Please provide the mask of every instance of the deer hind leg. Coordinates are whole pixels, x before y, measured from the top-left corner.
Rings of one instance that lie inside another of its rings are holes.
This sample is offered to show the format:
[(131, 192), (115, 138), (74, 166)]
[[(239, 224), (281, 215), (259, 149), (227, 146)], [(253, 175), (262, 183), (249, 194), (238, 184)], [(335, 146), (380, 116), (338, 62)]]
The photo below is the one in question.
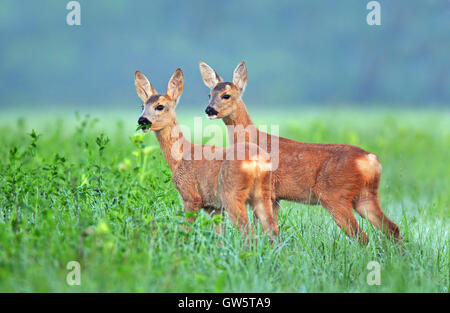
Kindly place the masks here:
[(270, 195), (266, 195), (261, 196), (257, 196), (252, 199), (251, 204), (255, 214), (261, 223), (264, 231), (268, 233), (273, 236), (277, 236), (279, 233), (278, 225), (273, 217), (272, 202)]
[(379, 229), (381, 229), (388, 237), (393, 238), (397, 242), (401, 242), (402, 238), (399, 229), (399, 227), (386, 216), (380, 206), (378, 198), (376, 193), (363, 190), (359, 198), (355, 204), (355, 209), (363, 218), (367, 218), (370, 222), (372, 224)]
[(251, 205), (257, 217), (261, 223), (264, 231), (268, 233), (273, 236), (277, 236), (279, 233), (278, 226), (273, 217), (272, 216), (272, 200), (268, 199), (257, 198), (253, 200)]
[(222, 193), (221, 198), (224, 207), (232, 223), (239, 228), (239, 230), (247, 237), (250, 233), (252, 236), (252, 230), (249, 224), (248, 219), (246, 207), (246, 200), (249, 194), (249, 188), (234, 192), (227, 192)]
[(262, 224), (263, 230), (273, 236), (277, 236), (279, 232), (277, 223), (273, 216), (273, 202), (275, 202), (272, 196), (272, 192), (271, 173), (266, 172), (262, 172), (260, 176), (256, 179), (254, 187), (252, 194), (252, 198), (250, 202), (254, 212)]
[[(272, 233), (274, 235), (279, 235), (278, 222), (278, 213), (280, 209), (280, 205), (278, 201), (271, 199), (269, 195), (264, 195), (266, 196), (254, 198), (251, 202), (251, 206), (253, 210), (253, 219), (255, 222), (258, 218), (263, 226), (264, 231)], [(272, 208), (270, 211), (270, 207)]]
[(344, 200), (343, 198), (336, 198), (334, 199), (321, 199), (322, 206), (326, 208), (333, 218), (336, 223), (349, 237), (353, 238), (357, 238), (361, 244), (367, 244), (369, 240), (366, 234), (362, 230), (359, 226), (353, 214), (351, 201)]

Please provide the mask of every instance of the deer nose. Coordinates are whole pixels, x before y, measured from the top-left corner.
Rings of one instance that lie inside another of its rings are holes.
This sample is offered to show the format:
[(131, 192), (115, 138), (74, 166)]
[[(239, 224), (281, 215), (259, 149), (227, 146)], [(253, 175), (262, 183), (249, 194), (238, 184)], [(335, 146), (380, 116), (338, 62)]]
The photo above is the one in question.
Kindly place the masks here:
[(151, 122), (145, 117), (141, 116), (140, 118), (139, 116), (138, 123), (140, 125), (151, 125)]
[(218, 114), (218, 113), (215, 109), (210, 106), (208, 106), (205, 111), (205, 113), (209, 116), (213, 116)]

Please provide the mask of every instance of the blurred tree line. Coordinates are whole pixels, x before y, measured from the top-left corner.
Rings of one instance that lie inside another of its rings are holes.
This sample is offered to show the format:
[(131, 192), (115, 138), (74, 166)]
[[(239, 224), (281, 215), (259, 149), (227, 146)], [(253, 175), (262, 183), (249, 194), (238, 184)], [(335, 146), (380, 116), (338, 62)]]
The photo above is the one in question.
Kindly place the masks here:
[(450, 104), (450, 0), (413, 0), (403, 1), (381, 0), (382, 26), (369, 26), (366, 22), (368, 0), (271, 1), (267, 0), (249, 1), (169, 1), (81, 0), (81, 26), (67, 26), (66, 21), (66, 0), (1, 0), (0, 5), (0, 107), (25, 107), (46, 104), (70, 107), (77, 106), (127, 108), (139, 102), (134, 90), (133, 73), (137, 68), (146, 74), (158, 91), (165, 92), (168, 80), (177, 67), (183, 68), (186, 80), (183, 102), (188, 106), (206, 105), (208, 89), (203, 85), (198, 69), (200, 59), (211, 65), (225, 80), (231, 80), (233, 69), (242, 60), (246, 60), (249, 72), (249, 81), (245, 98), (247, 102), (267, 108), (283, 105), (378, 104), (383, 105), (430, 106)]

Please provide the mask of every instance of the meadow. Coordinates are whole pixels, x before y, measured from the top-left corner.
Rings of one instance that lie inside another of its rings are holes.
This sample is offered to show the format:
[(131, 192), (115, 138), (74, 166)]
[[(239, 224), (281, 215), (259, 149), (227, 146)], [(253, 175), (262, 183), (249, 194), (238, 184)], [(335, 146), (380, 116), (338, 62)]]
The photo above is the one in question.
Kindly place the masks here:
[[(241, 235), (227, 219), (213, 219), (202, 211), (186, 233), (181, 200), (171, 180), (171, 175), (153, 133), (144, 134), (135, 131), (139, 112), (136, 108), (136, 112), (103, 114), (29, 114), (4, 113), (0, 118), (0, 292), (300, 292), (449, 292), (450, 261), (449, 240), (450, 212), (450, 114), (446, 111), (368, 110), (315, 111), (305, 110), (290, 111), (288, 118), (272, 114), (262, 114), (254, 119), (257, 124), (279, 124), (281, 136), (308, 142), (330, 142), (354, 144), (378, 155), (383, 167), (380, 194), (382, 207), (389, 217), (399, 225), (406, 248), (404, 254), (379, 231), (355, 214), (371, 240), (368, 246), (362, 246), (343, 235), (323, 207), (283, 202), (279, 220), (280, 238), (273, 244), (256, 224), (259, 244), (248, 247), (244, 244)], [(81, 263), (81, 285), (69, 286), (66, 281), (67, 265), (71, 260)], [(367, 284), (368, 264), (371, 260), (381, 263), (381, 285)], [(191, 125), (193, 114), (179, 114), (180, 122)], [(215, 235), (214, 225), (223, 222), (226, 231), (220, 236)], [(204, 125), (222, 122), (203, 119)]]

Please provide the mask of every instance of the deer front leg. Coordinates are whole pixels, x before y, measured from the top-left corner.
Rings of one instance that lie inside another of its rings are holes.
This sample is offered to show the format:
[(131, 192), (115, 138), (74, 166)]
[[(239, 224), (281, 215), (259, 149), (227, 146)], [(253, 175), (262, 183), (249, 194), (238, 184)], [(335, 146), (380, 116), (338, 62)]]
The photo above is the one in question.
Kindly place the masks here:
[[(201, 207), (201, 203), (198, 202), (200, 201), (190, 200), (184, 199), (183, 202), (184, 207), (184, 211), (187, 213), (194, 213), (198, 212)], [(188, 223), (193, 223), (196, 219), (196, 215), (190, 214), (187, 215), (186, 220)], [(188, 225), (185, 225), (185, 231), (189, 233), (190, 229)]]
[(276, 199), (273, 201), (272, 206), (273, 214), (273, 218), (276, 224), (278, 225), (278, 219), (280, 207), (280, 200)]
[[(214, 218), (217, 214), (218, 215), (222, 216), (222, 220), (223, 222), (224, 212), (222, 209), (210, 208), (204, 208), (208, 213), (210, 216)], [(215, 224), (215, 230), (217, 235), (221, 235), (223, 231), (223, 227), (222, 222)]]

